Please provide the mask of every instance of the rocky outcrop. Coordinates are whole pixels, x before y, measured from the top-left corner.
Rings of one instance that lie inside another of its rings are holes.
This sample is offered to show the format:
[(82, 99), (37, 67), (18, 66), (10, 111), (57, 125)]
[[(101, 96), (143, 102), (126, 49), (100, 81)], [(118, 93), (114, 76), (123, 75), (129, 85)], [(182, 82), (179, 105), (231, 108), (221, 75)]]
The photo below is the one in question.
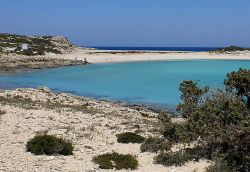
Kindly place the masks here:
[(20, 58), (0, 58), (0, 72), (14, 72), (25, 71), (35, 69), (51, 68), (63, 66), (79, 65), (83, 65), (89, 63), (86, 61), (78, 60), (62, 59), (56, 58), (36, 57), (24, 57)]
[[(51, 68), (55, 67), (66, 66), (87, 64), (86, 60), (69, 59), (61, 57), (64, 54), (69, 54), (76, 50), (80, 48), (70, 42), (67, 38), (60, 36), (31, 36), (8, 34), (0, 34), (0, 72), (12, 72), (25, 71), (33, 69)], [(57, 58), (53, 57), (57, 54)]]
[(77, 46), (70, 42), (66, 37), (58, 36), (27, 36), (23, 35), (7, 34), (1, 34), (0, 32), (0, 54), (14, 54), (30, 56), (43, 55), (45, 55), (49, 53), (54, 54), (62, 54), (72, 52), (73, 50), (77, 48)]

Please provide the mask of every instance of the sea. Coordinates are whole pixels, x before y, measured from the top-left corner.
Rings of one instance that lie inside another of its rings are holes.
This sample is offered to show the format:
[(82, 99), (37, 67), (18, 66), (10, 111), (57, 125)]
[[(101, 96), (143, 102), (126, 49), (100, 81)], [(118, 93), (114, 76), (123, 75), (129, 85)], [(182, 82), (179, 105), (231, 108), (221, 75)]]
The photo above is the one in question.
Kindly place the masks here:
[(181, 101), (179, 89), (180, 83), (185, 80), (191, 80), (195, 81), (202, 87), (207, 85), (211, 88), (224, 88), (223, 82), (228, 72), (239, 70), (237, 69), (242, 68), (250, 69), (250, 61), (244, 60), (173, 60), (169, 61), (134, 62), (96, 64), (46, 69), (20, 73), (4, 74), (0, 74), (0, 87), (4, 88), (13, 89), (21, 87), (30, 87), (35, 88), (39, 86), (44, 86), (49, 88), (56, 92), (65, 92), (97, 99), (104, 99), (114, 101), (119, 101), (130, 104), (139, 104), (153, 106), (159, 108), (165, 109), (170, 111), (174, 111), (177, 104)]

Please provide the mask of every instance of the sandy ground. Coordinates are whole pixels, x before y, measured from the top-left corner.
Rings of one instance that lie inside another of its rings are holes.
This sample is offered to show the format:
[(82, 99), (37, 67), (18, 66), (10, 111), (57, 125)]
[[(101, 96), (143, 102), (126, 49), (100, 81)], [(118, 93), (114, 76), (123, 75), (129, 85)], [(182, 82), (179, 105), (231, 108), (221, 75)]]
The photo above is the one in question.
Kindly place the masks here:
[(51, 57), (59, 58), (72, 59), (83, 60), (86, 58), (87, 61), (91, 63), (100, 63), (121, 62), (146, 61), (168, 60), (207, 60), (211, 59), (212, 60), (219, 59), (240, 60), (250, 60), (250, 51), (246, 51), (227, 54), (218, 54), (206, 52), (154, 52), (150, 51), (131, 53), (124, 51), (108, 51), (94, 50), (90, 50), (76, 49), (76, 50), (69, 54), (59, 55), (52, 55), (51, 53)]
[[(151, 172), (202, 172), (210, 164), (205, 160), (198, 162), (190, 162), (181, 167), (165, 167), (161, 165), (157, 165), (153, 163), (153, 158), (156, 154), (146, 153), (140, 153), (140, 144), (119, 144), (116, 140), (116, 134), (127, 131), (135, 131), (139, 129), (135, 126), (140, 125), (139, 133), (145, 137), (155, 134), (152, 129), (156, 121), (156, 114), (148, 110), (137, 110), (114, 103), (103, 101), (99, 101), (67, 94), (56, 94), (44, 88), (38, 89), (20, 89), (12, 91), (8, 91), (4, 90), (0, 91), (0, 110), (7, 112), (0, 115), (0, 171), (11, 172), (9, 171), (32, 172), (68, 171), (75, 172), (83, 171), (90, 172), (105, 171), (98, 168), (98, 165), (94, 164), (91, 160), (93, 156), (108, 152), (116, 151), (120, 153), (129, 153), (137, 156), (140, 165), (136, 171)], [(26, 142), (38, 133), (45, 133), (52, 134), (72, 141), (74, 146), (73, 156), (34, 156), (33, 154), (26, 152)], [(79, 110), (79, 107), (85, 107), (84, 110)], [(4, 103), (8, 99), (9, 103)], [(48, 105), (53, 102), (52, 106)]]

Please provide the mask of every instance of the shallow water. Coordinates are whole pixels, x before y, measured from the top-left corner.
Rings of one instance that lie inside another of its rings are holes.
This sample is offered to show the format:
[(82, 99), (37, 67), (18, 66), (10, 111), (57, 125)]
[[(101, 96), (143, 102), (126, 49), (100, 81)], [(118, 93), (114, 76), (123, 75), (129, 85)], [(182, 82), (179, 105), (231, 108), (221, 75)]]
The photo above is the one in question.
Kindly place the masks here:
[(46, 86), (55, 91), (60, 92), (68, 92), (89, 97), (102, 99), (117, 100), (129, 103), (138, 103), (159, 106), (168, 109), (173, 110), (179, 101), (180, 94), (178, 90), (180, 82), (184, 80), (192, 80), (199, 81), (200, 86), (208, 85), (211, 87), (218, 87), (223, 88), (223, 81), (227, 73), (234, 70), (238, 70), (240, 67), (250, 69), (250, 61), (236, 60), (195, 60), (191, 61), (166, 61), (144, 62), (119, 63), (101, 64), (82, 66), (57, 68), (16, 74), (0, 75), (0, 87), (8, 88), (11, 89), (21, 87), (29, 87)]

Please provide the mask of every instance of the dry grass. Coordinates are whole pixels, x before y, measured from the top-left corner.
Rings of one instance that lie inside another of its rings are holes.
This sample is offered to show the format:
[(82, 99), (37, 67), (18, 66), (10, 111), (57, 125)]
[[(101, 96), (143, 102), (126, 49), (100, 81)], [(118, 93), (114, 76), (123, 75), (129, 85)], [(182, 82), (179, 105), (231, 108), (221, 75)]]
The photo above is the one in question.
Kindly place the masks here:
[(0, 104), (5, 105), (15, 106), (18, 107), (29, 110), (33, 109), (36, 110), (42, 108), (53, 110), (59, 110), (66, 109), (70, 111), (77, 112), (89, 113), (92, 114), (101, 113), (101, 111), (96, 109), (92, 108), (82, 105), (71, 105), (60, 103), (55, 103), (48, 100), (47, 102), (35, 101), (29, 98), (24, 98), (20, 96), (16, 96), (10, 97), (12, 96), (3, 97), (5, 96), (0, 96)]

